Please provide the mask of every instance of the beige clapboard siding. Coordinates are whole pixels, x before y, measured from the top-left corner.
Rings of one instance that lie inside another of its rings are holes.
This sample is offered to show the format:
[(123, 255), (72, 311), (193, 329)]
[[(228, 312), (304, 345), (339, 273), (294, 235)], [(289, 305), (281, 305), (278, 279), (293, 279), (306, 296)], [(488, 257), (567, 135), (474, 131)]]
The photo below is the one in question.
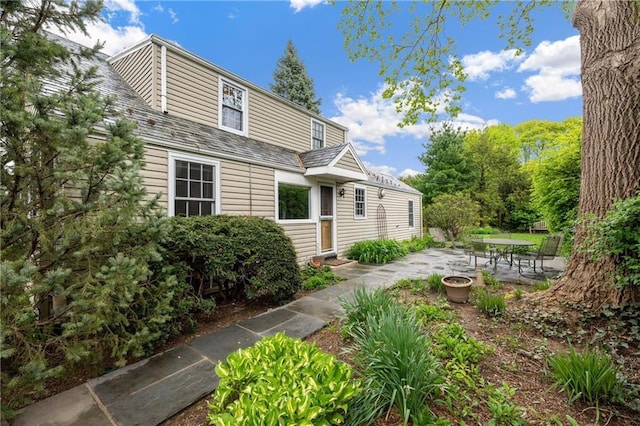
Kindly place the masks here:
[(220, 166), (221, 214), (232, 214), (258, 216), (273, 219), (275, 210), (274, 173), (273, 169), (237, 162), (223, 161)]
[(340, 168), (362, 173), (362, 171), (352, 153), (347, 151), (344, 156), (337, 162), (335, 166)]
[(326, 136), (325, 146), (333, 146), (345, 143), (346, 142), (345, 133), (346, 131), (339, 128), (333, 125), (325, 123), (325, 130)]
[(217, 126), (217, 119), (218, 113), (216, 92), (217, 88), (218, 74), (212, 70), (198, 63), (193, 62), (171, 50), (167, 49), (166, 67), (167, 77), (167, 107), (169, 114), (180, 116), (194, 121), (212, 126)]
[(291, 239), (297, 253), (298, 263), (302, 265), (310, 261), (312, 257), (316, 255), (317, 246), (316, 237), (316, 223), (304, 223), (302, 224), (283, 224), (281, 225), (284, 230), (286, 235)]
[(147, 192), (147, 198), (150, 199), (154, 197), (158, 194), (161, 194), (159, 202), (164, 209), (168, 209), (168, 201), (167, 197), (168, 185), (168, 154), (166, 150), (148, 146), (145, 147), (144, 160), (145, 164), (142, 170), (143, 181)]
[[(169, 46), (166, 51), (167, 91), (167, 109), (169, 114), (189, 119), (196, 122), (218, 127), (218, 71), (212, 66), (192, 60)], [(314, 115), (291, 106), (288, 102), (271, 96), (259, 89), (248, 87), (248, 127), (249, 137), (280, 146), (303, 152), (311, 149), (311, 119)], [(157, 42), (129, 54), (115, 62), (114, 66), (119, 71), (129, 64), (129, 71), (121, 74), (145, 99), (156, 110), (161, 110), (161, 47)], [(324, 121), (326, 136), (326, 145), (330, 146), (345, 143), (345, 131), (339, 125)], [(224, 77), (230, 82), (247, 87), (236, 79)], [(146, 85), (140, 86), (144, 75)], [(143, 57), (146, 63), (138, 63)]]
[[(386, 211), (387, 237), (400, 241), (408, 239), (415, 235), (421, 235), (420, 196), (387, 189), (384, 199), (378, 199), (378, 188), (373, 186), (366, 186), (367, 214), (367, 219), (354, 219), (354, 186), (348, 183), (345, 187), (345, 198), (338, 198), (338, 254), (342, 257), (354, 242), (365, 240), (374, 240), (379, 238), (378, 221), (378, 206), (382, 205)], [(408, 199), (414, 199), (414, 228), (408, 228)]]
[(153, 50), (152, 45), (148, 45), (126, 56), (112, 64), (114, 68), (127, 82), (145, 101), (148, 105), (153, 106), (153, 86), (152, 63), (152, 54)]
[(298, 151), (308, 151), (311, 147), (311, 123), (310, 116), (298, 110), (263, 93), (254, 90), (250, 92), (249, 103), (249, 137)]

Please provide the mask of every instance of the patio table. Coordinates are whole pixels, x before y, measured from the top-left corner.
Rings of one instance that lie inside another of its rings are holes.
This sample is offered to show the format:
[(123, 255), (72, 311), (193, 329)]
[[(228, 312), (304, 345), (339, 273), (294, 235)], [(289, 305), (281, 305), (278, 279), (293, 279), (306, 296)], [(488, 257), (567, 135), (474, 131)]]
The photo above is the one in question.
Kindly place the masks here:
[(513, 252), (515, 247), (523, 247), (536, 245), (533, 241), (504, 238), (484, 238), (480, 239), (475, 239), (471, 241), (485, 243), (496, 247), (498, 255), (495, 259), (494, 268), (496, 270), (498, 261), (502, 259), (509, 263), (510, 267), (513, 266)]

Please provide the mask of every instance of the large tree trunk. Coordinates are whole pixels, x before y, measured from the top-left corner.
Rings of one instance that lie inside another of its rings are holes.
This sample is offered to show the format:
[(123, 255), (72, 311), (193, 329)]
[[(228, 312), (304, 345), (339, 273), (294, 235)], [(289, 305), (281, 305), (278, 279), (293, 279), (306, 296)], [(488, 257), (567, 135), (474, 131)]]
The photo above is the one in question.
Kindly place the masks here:
[[(583, 138), (581, 158), (582, 169), (578, 217), (584, 218), (590, 215), (600, 218), (609, 210), (615, 200), (627, 198), (636, 195), (640, 189), (640, 4), (636, 1), (605, 1), (580, 0), (576, 7), (573, 23), (580, 33), (582, 86), (583, 90)], [(613, 256), (595, 263), (579, 249), (585, 235), (585, 228), (579, 225), (576, 231), (574, 248), (565, 273), (551, 289), (538, 297), (542, 302), (555, 304), (562, 301), (574, 302), (596, 311), (603, 303), (624, 304), (639, 300), (638, 288), (619, 289), (612, 287), (612, 273), (616, 265)]]

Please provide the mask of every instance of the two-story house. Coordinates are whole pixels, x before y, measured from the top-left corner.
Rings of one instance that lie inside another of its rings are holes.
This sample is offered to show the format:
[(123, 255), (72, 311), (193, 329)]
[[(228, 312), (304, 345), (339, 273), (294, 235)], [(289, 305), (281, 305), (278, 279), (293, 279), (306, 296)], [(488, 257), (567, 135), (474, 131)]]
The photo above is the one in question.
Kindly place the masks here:
[(259, 216), (272, 219), (282, 226), (295, 245), (300, 263), (308, 262), (313, 256), (340, 256), (356, 241), (383, 238), (405, 239), (422, 235), (421, 193), (390, 176), (368, 171), (348, 140), (348, 129), (266, 90), (162, 38), (153, 35), (112, 57), (100, 56), (98, 65), (104, 80), (100, 87), (105, 94), (115, 94), (127, 117), (137, 122), (136, 132), (146, 143), (144, 178), (149, 195), (162, 194), (160, 200), (169, 215), (188, 215), (231, 214)]

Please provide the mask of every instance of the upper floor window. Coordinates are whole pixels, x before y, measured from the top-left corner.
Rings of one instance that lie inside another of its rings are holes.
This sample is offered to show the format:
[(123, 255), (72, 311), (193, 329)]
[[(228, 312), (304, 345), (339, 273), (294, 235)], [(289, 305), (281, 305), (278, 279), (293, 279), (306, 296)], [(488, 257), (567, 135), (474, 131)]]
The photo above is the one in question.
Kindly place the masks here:
[(324, 124), (314, 120), (312, 120), (312, 149), (317, 149), (325, 147), (325, 128)]
[(366, 187), (359, 187), (355, 186), (354, 189), (354, 218), (359, 219), (366, 219)]
[(177, 216), (198, 216), (211, 215), (219, 213), (218, 196), (218, 187), (219, 163), (205, 158), (176, 155), (171, 154), (169, 158), (169, 214)]
[(220, 92), (219, 119), (220, 127), (237, 134), (247, 135), (247, 90), (239, 86), (220, 79), (219, 86)]
[(413, 228), (414, 226), (414, 204), (413, 200), (408, 200), (408, 224), (409, 228)]

